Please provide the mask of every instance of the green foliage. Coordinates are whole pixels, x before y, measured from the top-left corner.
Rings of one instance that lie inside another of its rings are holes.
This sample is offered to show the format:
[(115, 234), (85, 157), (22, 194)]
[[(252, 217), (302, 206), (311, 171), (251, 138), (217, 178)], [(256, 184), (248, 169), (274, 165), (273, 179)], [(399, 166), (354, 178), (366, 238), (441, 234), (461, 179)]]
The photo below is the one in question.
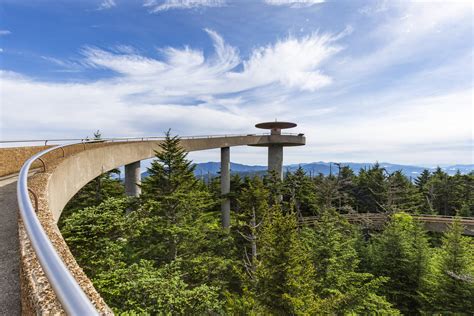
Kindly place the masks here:
[(68, 203), (63, 210), (58, 226), (62, 227), (64, 218), (67, 218), (71, 214), (78, 210), (84, 209), (84, 208), (98, 205), (110, 198), (120, 198), (125, 196), (125, 192), (124, 187), (120, 180), (112, 177), (112, 174), (120, 175), (120, 172), (117, 168), (112, 171), (102, 174), (87, 184), (82, 188), (75, 195)]
[(471, 238), (462, 236), (463, 227), (457, 219), (452, 225), (449, 231), (444, 234), (441, 248), (437, 256), (435, 265), (436, 273), (435, 293), (433, 303), (436, 312), (449, 313), (464, 313), (469, 311), (474, 312), (474, 242)]
[(297, 230), (297, 223), (295, 214), (291, 212), (284, 214), (277, 203), (266, 213), (261, 232), (259, 247), (259, 255), (256, 270), (251, 275), (250, 295), (256, 302), (256, 311), (262, 311), (273, 314), (302, 314), (315, 312), (318, 300), (314, 293), (314, 271), (308, 253), (304, 247)]
[(115, 312), (127, 311), (128, 313), (151, 314), (175, 314), (180, 315), (217, 313), (222, 310), (222, 304), (218, 298), (218, 289), (211, 286), (203, 285), (191, 288), (183, 279), (179, 263), (169, 264), (157, 269), (151, 261), (142, 260), (129, 266), (105, 271), (98, 275), (94, 281), (95, 285), (109, 305), (114, 307)]
[(149, 176), (142, 181), (142, 196), (146, 199), (153, 199), (158, 200), (178, 191), (181, 192), (190, 192), (197, 183), (193, 173), (195, 168), (191, 161), (186, 160), (187, 154), (180, 144), (180, 140), (178, 136), (171, 136), (169, 129), (165, 135), (165, 140), (160, 143), (160, 149), (155, 152), (156, 158), (148, 169)]
[(287, 173), (284, 183), (284, 187), (283, 190), (285, 198), (292, 206), (295, 210), (297, 214), (298, 218), (302, 217), (304, 213), (306, 215), (315, 214), (317, 209), (316, 200), (316, 196), (311, 179), (307, 177), (304, 170), (300, 167), (293, 173)]
[[(144, 314), (212, 314), (253, 315), (378, 314), (419, 313), (468, 313), (472, 311), (474, 255), (472, 239), (461, 236), (462, 229), (457, 222), (443, 237), (440, 245), (430, 244), (424, 229), (409, 215), (400, 211), (440, 214), (455, 214), (472, 215), (474, 210), (474, 174), (449, 176), (439, 168), (435, 173), (423, 172), (413, 183), (400, 172), (389, 174), (377, 164), (356, 174), (350, 168), (338, 165), (338, 172), (327, 176), (308, 177), (301, 167), (282, 181), (272, 172), (264, 178), (231, 176), (232, 224), (230, 230), (222, 230), (220, 223), (220, 178), (211, 179), (207, 184), (193, 177), (194, 168), (179, 140), (168, 131), (142, 184), (142, 196), (137, 199), (125, 198), (120, 181), (112, 179), (110, 173), (101, 176), (85, 186), (69, 204), (61, 220), (62, 233), (75, 257), (101, 294), (117, 314), (131, 315)], [(381, 233), (361, 234), (339, 214), (353, 212), (387, 212), (393, 215)], [(298, 220), (307, 215), (319, 215), (319, 222), (313, 227), (300, 227)]]
[(310, 254), (315, 270), (315, 290), (324, 300), (324, 310), (329, 313), (345, 314), (352, 313), (371, 313), (380, 312), (393, 314), (397, 313), (384, 298), (378, 294), (387, 279), (383, 277), (374, 278), (372, 274), (358, 272), (359, 259), (356, 250), (356, 244), (358, 240), (358, 236), (348, 222), (332, 209), (322, 211), (320, 220), (313, 229), (304, 229), (303, 233), (305, 237), (307, 250)]
[(428, 239), (425, 232), (420, 223), (414, 221), (412, 217), (405, 213), (398, 213), (393, 215), (391, 220), (380, 235), (374, 237), (369, 249), (370, 257), (370, 262), (369, 271), (378, 276), (388, 277), (389, 279), (385, 288), (385, 293), (389, 300), (402, 312), (411, 312), (420, 311), (424, 303), (423, 298), (423, 294), (426, 290), (426, 281), (429, 268), (429, 257), (431, 253), (429, 246)]
[(63, 221), (62, 234), (76, 259), (88, 276), (94, 277), (98, 271), (113, 269), (120, 265), (126, 258), (127, 254), (126, 250), (127, 246), (126, 240), (124, 237), (130, 228), (130, 222), (125, 213), (127, 206), (127, 200), (122, 198), (111, 198), (99, 205), (86, 208), (75, 212), (71, 214)]

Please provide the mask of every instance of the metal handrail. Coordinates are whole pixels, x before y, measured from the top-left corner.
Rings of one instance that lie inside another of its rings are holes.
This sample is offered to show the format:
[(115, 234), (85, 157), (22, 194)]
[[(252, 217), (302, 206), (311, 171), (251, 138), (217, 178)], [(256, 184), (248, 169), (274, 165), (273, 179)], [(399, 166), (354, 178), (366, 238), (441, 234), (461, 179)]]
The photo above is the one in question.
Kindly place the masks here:
[(40, 222), (35, 212), (29, 196), (28, 185), (27, 181), (29, 170), (33, 162), (44, 155), (50, 152), (60, 148), (81, 143), (75, 143), (57, 146), (44, 150), (28, 159), (22, 167), (20, 171), (17, 186), (17, 195), (21, 218), (33, 248), (45, 274), (64, 309), (68, 315), (100, 315), (97, 311), (62, 260), (56, 251)]
[[(20, 140), (0, 140), (0, 144), (19, 143), (37, 143), (41, 142), (45, 144), (52, 142), (81, 142), (91, 142), (95, 140), (92, 138), (72, 138), (68, 139), (42, 139)], [(204, 139), (209, 138), (230, 137), (253, 136), (269, 136), (270, 133), (254, 133), (250, 134), (222, 134), (208, 135), (186, 136), (180, 136), (180, 139), (186, 140), (187, 139), (198, 139), (202, 138)], [(166, 138), (162, 136), (144, 136), (142, 137), (125, 137), (103, 138), (99, 141), (108, 141), (112, 142), (119, 141), (143, 141), (162, 140)], [(280, 135), (287, 136), (304, 136), (304, 134), (298, 133), (283, 133)]]

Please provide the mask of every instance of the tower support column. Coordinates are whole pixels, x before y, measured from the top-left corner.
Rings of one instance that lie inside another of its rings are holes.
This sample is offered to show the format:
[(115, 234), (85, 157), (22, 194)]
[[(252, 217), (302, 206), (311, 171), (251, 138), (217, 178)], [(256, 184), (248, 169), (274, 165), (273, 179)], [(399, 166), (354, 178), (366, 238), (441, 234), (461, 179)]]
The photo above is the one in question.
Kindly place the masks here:
[(141, 189), (139, 185), (141, 184), (141, 183), (140, 161), (138, 161), (125, 165), (125, 192), (127, 196), (138, 197), (141, 193)]
[[(221, 186), (221, 193), (223, 196), (229, 194), (230, 190), (230, 147), (221, 147), (221, 168), (220, 172)], [(226, 196), (221, 203), (221, 212), (222, 224), (223, 228), (228, 229), (230, 226), (230, 199)]]
[(283, 146), (279, 145), (269, 145), (268, 148), (268, 171), (275, 171), (280, 179), (282, 180), (283, 178)]

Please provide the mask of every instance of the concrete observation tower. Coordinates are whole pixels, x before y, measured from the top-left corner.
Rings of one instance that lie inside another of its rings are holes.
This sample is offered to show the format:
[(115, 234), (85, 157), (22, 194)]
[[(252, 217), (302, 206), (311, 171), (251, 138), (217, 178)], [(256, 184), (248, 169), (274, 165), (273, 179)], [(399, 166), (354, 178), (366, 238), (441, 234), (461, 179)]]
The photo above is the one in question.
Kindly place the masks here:
[[(304, 134), (282, 134), (280, 130), (296, 127), (297, 124), (289, 122), (276, 122), (265, 122), (254, 125), (258, 128), (270, 129), (271, 131), (270, 135), (261, 135), (249, 134), (240, 138), (248, 138), (247, 145), (251, 146), (268, 147), (268, 170), (275, 170), (282, 180), (283, 154), (283, 146), (300, 146), (305, 145), (305, 139)], [(230, 208), (231, 210), (230, 200), (227, 196), (230, 192), (230, 146), (221, 146), (221, 193), (224, 198), (223, 198), (221, 206), (222, 222), (224, 228), (228, 228), (230, 224)]]
[(262, 129), (269, 129), (271, 132), (266, 143), (261, 143), (254, 146), (264, 146), (268, 147), (268, 171), (275, 171), (282, 180), (283, 174), (283, 146), (301, 146), (305, 144), (304, 134), (282, 134), (282, 129), (287, 129), (296, 127), (297, 123), (287, 122), (281, 122), (275, 121), (273, 122), (265, 122), (256, 124), (255, 127)]

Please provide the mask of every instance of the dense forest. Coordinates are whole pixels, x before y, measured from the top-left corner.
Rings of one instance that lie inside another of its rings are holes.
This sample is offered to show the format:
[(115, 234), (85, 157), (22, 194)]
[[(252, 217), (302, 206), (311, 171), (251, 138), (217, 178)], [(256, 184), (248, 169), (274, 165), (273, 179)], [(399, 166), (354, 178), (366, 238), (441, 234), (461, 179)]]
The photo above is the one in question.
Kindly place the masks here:
[[(415, 213), (466, 216), (474, 216), (474, 174), (449, 176), (440, 169), (433, 173), (425, 171), (412, 183), (400, 172), (388, 173), (378, 165), (355, 174), (351, 168), (340, 166), (338, 171), (328, 176), (309, 177), (302, 169), (286, 174), (282, 182), (273, 173), (262, 177), (231, 177), (231, 188), (232, 221), (230, 230), (222, 229), (220, 223), (220, 203), (222, 199), (218, 177), (205, 184), (194, 176), (192, 162), (188, 160), (178, 138), (168, 134), (142, 183), (142, 195), (138, 198), (125, 197), (122, 183), (107, 173), (90, 182), (68, 204), (60, 220), (60, 229), (76, 259), (111, 308), (117, 313), (166, 314), (312, 315), (317, 314), (419, 314), (450, 313), (471, 315), (474, 311), (474, 239), (462, 235), (462, 227), (457, 219), (444, 234), (429, 233), (410, 215)], [(369, 231), (348, 223), (341, 214), (352, 212), (381, 212), (390, 214), (390, 219), (382, 231)], [(300, 218), (308, 215), (320, 217), (314, 225), (300, 225)]]

